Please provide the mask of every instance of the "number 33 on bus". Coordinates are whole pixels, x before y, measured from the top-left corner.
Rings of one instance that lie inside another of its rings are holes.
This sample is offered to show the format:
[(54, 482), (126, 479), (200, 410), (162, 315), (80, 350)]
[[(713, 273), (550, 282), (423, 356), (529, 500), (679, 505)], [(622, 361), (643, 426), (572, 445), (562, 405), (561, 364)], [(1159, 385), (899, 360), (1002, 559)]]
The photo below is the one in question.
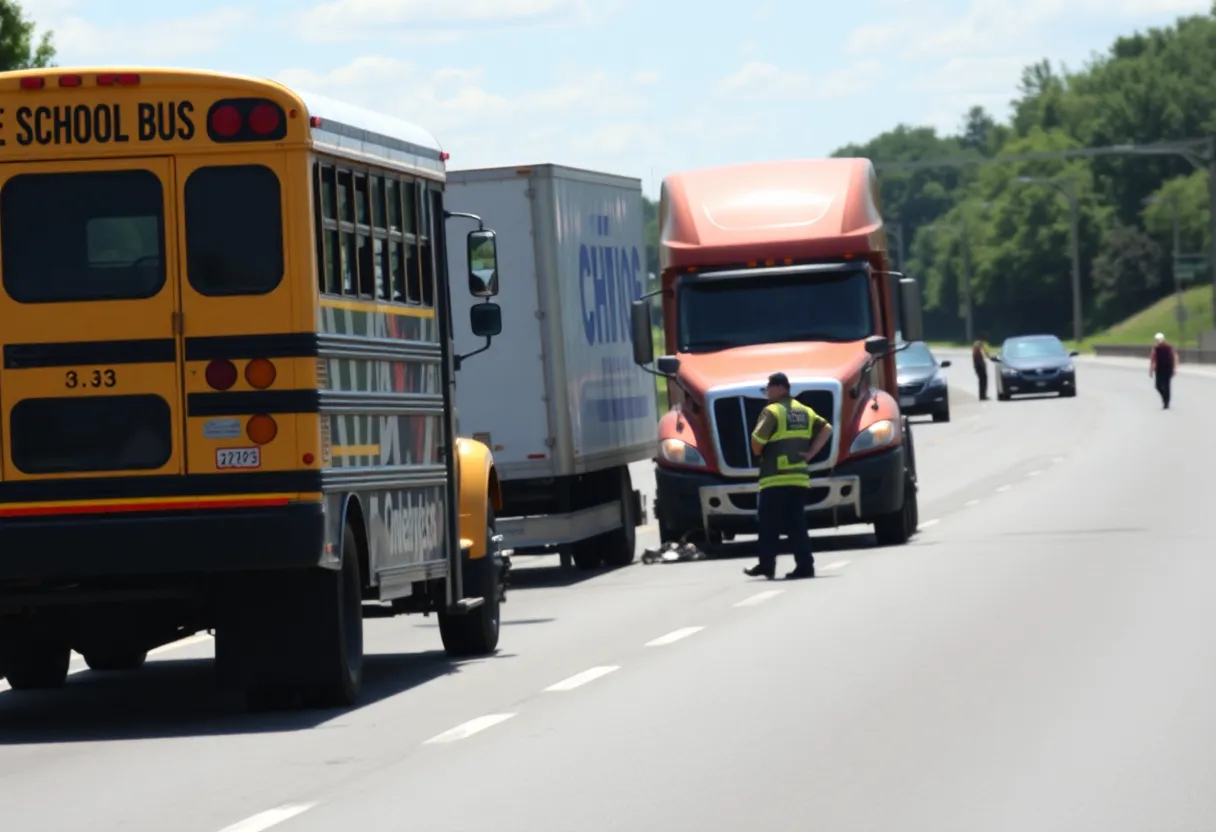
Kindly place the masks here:
[(244, 691), (251, 705), (346, 706), (356, 702), (362, 681), (364, 603), (380, 613), (437, 612), (444, 647), (457, 656), (496, 650), (508, 562), (493, 525), (502, 497), (490, 448), (456, 436), (452, 385), (463, 356), (455, 355), (445, 237), (449, 220), (473, 221), (461, 280), (478, 299), (468, 326), (487, 346), (500, 331), (496, 237), (476, 216), (444, 210), (445, 154), (429, 132), (401, 120), (259, 80), (200, 71), (58, 69), (0, 73), (0, 386), (0, 673), (15, 690), (61, 686), (74, 649), (94, 668), (136, 669), (152, 649), (193, 633), (214, 630), (220, 679)]

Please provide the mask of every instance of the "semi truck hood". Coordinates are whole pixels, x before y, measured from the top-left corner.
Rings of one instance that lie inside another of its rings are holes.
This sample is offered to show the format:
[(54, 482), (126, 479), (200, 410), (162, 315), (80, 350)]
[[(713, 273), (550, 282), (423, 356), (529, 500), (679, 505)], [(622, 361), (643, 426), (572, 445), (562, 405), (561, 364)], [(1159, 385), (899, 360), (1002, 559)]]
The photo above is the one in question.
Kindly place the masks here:
[(766, 385), (768, 375), (775, 372), (785, 372), (795, 384), (799, 377), (831, 378), (844, 381), (854, 376), (866, 361), (867, 355), (862, 342), (837, 343), (799, 342), (747, 346), (706, 353), (685, 353), (678, 356), (681, 362), (679, 375), (695, 392), (702, 394), (715, 387), (732, 384), (754, 384), (757, 392)]

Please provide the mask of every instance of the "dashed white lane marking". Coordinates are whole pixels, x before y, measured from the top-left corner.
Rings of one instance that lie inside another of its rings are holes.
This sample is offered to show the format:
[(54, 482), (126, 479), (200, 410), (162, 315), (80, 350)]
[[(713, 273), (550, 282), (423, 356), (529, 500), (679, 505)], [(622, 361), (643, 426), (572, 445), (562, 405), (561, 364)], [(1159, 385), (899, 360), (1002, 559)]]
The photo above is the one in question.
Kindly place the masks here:
[(824, 566), (821, 571), (838, 570), (848, 565), (852, 562), (848, 560), (842, 560)]
[(609, 674), (620, 669), (620, 666), (601, 666), (595, 667), (554, 684), (544, 690), (551, 692), (556, 692), (572, 690)]
[(476, 718), (446, 731), (428, 740), (423, 744), (430, 744), (449, 743), (465, 739), (514, 717), (515, 713), (506, 713), (504, 714), (492, 714)]
[(645, 646), (650, 647), (665, 646), (671, 644), (688, 637), (704, 629), (704, 626), (693, 626), (679, 629), (648, 642)]
[(940, 523), (940, 519), (930, 519), (919, 524), (919, 529), (923, 529), (930, 528)]
[(1066, 458), (1064, 457), (1055, 457), (1051, 460), (1053, 464), (1058, 464), (1064, 462)]
[(1044, 472), (1040, 470), (1035, 470), (1028, 472), (1024, 475), (1028, 478), (1035, 477), (1040, 475)]
[(230, 826), (224, 828), (221, 832), (261, 832), (299, 815), (315, 807), (316, 803), (285, 805), (259, 813)]
[(964, 507), (972, 507), (979, 504), (982, 501), (978, 499), (973, 499), (966, 502)]
[(999, 487), (995, 489), (996, 493), (1001, 493), (1009, 490), (1013, 487), (1008, 484)]
[(756, 594), (738, 602), (733, 605), (735, 607), (749, 607), (758, 605), (783, 593), (785, 590), (768, 590)]

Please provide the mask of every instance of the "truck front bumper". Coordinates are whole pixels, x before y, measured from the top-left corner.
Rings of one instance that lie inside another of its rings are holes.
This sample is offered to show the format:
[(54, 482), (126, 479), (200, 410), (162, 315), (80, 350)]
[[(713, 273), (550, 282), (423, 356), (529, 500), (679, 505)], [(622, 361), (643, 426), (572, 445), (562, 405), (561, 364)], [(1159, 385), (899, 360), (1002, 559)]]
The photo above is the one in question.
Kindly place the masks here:
[[(656, 513), (663, 528), (669, 535), (677, 537), (692, 531), (708, 533), (751, 534), (756, 533), (759, 490), (757, 480), (728, 478), (712, 473), (656, 466)], [(904, 449), (897, 447), (840, 464), (832, 471), (818, 472), (812, 475), (807, 507), (808, 523), (813, 529), (873, 522), (876, 517), (900, 509), (904, 494)]]

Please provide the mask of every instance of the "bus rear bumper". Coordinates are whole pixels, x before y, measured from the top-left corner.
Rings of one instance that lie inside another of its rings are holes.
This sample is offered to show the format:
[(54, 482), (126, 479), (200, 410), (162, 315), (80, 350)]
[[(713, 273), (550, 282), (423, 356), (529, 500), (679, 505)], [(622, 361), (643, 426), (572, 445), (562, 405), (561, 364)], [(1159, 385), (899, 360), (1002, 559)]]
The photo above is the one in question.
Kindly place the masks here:
[(0, 519), (0, 581), (101, 578), (115, 576), (162, 576), (233, 572), (301, 569), (323, 565), (332, 560), (325, 552), (325, 514), (321, 503), (294, 503), (286, 506), (208, 510), (142, 512), (84, 515), (48, 515)]

